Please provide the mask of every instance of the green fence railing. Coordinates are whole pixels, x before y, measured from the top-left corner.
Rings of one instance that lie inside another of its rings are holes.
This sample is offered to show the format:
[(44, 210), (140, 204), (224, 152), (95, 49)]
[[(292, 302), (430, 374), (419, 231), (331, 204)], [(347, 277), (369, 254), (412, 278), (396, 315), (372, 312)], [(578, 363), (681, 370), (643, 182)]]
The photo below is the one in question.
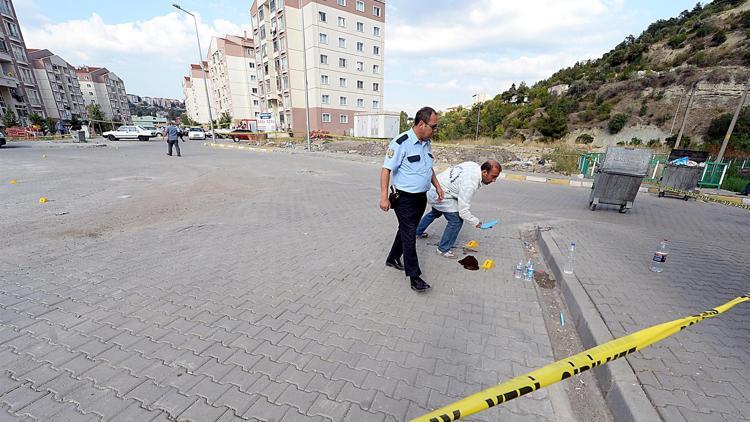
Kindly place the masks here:
[(726, 163), (706, 162), (704, 170), (701, 179), (698, 183), (699, 187), (712, 188), (720, 188), (726, 173), (728, 166)]

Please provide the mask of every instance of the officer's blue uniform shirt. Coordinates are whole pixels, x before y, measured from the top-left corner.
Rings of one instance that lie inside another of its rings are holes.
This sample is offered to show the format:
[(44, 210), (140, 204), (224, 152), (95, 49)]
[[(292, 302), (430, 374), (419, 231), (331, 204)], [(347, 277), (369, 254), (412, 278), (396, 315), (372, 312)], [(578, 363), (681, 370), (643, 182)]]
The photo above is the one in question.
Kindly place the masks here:
[(392, 140), (389, 145), (384, 162), (382, 167), (391, 170), (392, 183), (400, 190), (411, 193), (427, 192), (430, 188), (431, 180), (433, 173), (433, 158), (430, 140), (420, 142), (413, 130), (410, 129)]

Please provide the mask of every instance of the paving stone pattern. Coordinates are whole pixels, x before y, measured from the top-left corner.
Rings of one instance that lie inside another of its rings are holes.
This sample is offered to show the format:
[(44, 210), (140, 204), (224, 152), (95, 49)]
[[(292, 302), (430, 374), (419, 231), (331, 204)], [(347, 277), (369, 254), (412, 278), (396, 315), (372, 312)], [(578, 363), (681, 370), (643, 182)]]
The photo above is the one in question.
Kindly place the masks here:
[[(479, 192), (478, 215), (509, 217), (509, 222), (485, 233), (466, 227), (458, 241), (478, 240), (482, 248), (477, 259), (494, 258), (498, 267), (488, 272), (471, 272), (434, 253), (435, 237), (419, 241), (421, 264), (434, 290), (422, 296), (410, 291), (406, 277), (382, 265), (396, 228), (395, 215), (377, 209), (379, 164), (300, 155), (216, 150), (186, 142), (181, 159), (165, 156), (163, 143), (120, 143), (103, 148), (43, 150), (17, 147), (0, 150), (2, 232), (0, 242), (0, 420), (213, 421), (250, 420), (285, 421), (401, 421), (453, 401), (554, 360), (533, 285), (511, 278), (511, 268), (523, 255), (517, 224), (537, 217), (531, 209), (517, 215), (496, 209), (539, 201), (508, 181)], [(467, 419), (483, 421), (496, 420), (550, 421), (557, 419), (547, 391), (543, 390)], [(698, 394), (721, 397), (728, 410), (738, 402), (728, 396), (748, 392), (687, 376), (697, 384), (673, 401), (697, 412)], [(748, 373), (727, 355), (708, 359), (728, 378)], [(701, 361), (714, 345), (694, 341), (679, 359)], [(722, 341), (739, 353), (742, 333), (737, 332)], [(644, 361), (668, 364), (664, 356), (643, 354)], [(641, 308), (621, 296), (611, 306)], [(653, 383), (682, 382), (680, 377), (660, 379), (657, 372)], [(443, 220), (428, 229), (433, 236), (442, 232)], [(729, 317), (707, 326), (722, 331)], [(652, 295), (649, 303), (661, 303), (667, 296)], [(689, 296), (675, 287), (678, 299)], [(38, 204), (41, 195), (51, 202)], [(554, 193), (564, 198), (568, 190)]]

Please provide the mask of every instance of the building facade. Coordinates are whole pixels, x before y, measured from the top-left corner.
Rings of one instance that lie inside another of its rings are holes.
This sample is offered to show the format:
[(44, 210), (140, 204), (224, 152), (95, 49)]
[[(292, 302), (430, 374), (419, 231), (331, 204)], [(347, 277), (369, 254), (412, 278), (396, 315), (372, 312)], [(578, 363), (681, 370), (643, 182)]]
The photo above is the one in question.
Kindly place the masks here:
[(223, 113), (228, 113), (232, 118), (234, 124), (238, 124), (241, 120), (257, 118), (260, 110), (260, 99), (258, 91), (257, 75), (255, 69), (255, 55), (252, 38), (228, 35), (224, 37), (214, 37), (210, 44), (208, 52), (208, 70), (212, 88), (212, 103), (214, 118), (218, 120)]
[(299, 7), (300, 2), (284, 2), (280, 0), (254, 0), (251, 6), (251, 22), (255, 47), (255, 61), (259, 90), (261, 113), (271, 113), (280, 129), (287, 129), (299, 134), (306, 132), (305, 103), (305, 69), (307, 73), (311, 130), (322, 130), (337, 134), (352, 134), (355, 113), (380, 111), (383, 106), (384, 39), (385, 35), (385, 1), (378, 0), (307, 0)]
[(105, 68), (84, 66), (76, 69), (76, 73), (84, 99), (85, 105), (95, 104), (99, 105), (104, 115), (105, 119), (117, 122), (129, 123), (131, 120), (131, 116), (126, 92), (124, 82), (114, 73)]
[(48, 117), (69, 122), (73, 118), (86, 121), (88, 118), (83, 97), (76, 74), (76, 68), (60, 57), (45, 49), (38, 50), (29, 48), (28, 54), (38, 85), (45, 112)]
[[(206, 87), (204, 81), (208, 84), (209, 99), (212, 92), (212, 85), (210, 77), (206, 78), (207, 74), (199, 64), (190, 64), (190, 75), (183, 78), (183, 91), (185, 98), (185, 102), (186, 112), (192, 120), (201, 124), (209, 124), (210, 121), (209, 114), (208, 100), (206, 96)], [(206, 70), (209, 64), (204, 61), (203, 65)], [(218, 116), (214, 115), (213, 118), (218, 120)]]
[(28, 56), (25, 42), (20, 29), (12, 0), (0, 0), (0, 40), (0, 115), (8, 110), (12, 111), (23, 125), (29, 122), (28, 117), (30, 113), (37, 113), (45, 117), (44, 109), (38, 88), (38, 84), (31, 66), (31, 61)]

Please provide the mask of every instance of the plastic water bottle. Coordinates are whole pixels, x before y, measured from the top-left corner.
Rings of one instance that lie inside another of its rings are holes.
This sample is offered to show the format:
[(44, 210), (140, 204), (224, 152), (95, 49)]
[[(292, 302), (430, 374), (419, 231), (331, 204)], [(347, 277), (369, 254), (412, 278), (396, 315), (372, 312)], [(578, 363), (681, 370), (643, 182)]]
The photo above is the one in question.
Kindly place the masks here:
[(515, 267), (514, 276), (516, 279), (520, 279), (524, 277), (525, 269), (523, 262), (519, 262)]
[(534, 269), (533, 264), (531, 260), (529, 260), (526, 265), (525, 278), (524, 276), (525, 281), (532, 281), (533, 279), (534, 273)]
[(657, 247), (650, 265), (650, 270), (653, 272), (660, 273), (663, 271), (663, 267), (669, 253), (669, 244), (667, 239), (661, 241)]
[(574, 258), (575, 250), (576, 246), (575, 243), (571, 243), (568, 249), (568, 253), (566, 261), (564, 265), (563, 273), (567, 274), (573, 274)]

